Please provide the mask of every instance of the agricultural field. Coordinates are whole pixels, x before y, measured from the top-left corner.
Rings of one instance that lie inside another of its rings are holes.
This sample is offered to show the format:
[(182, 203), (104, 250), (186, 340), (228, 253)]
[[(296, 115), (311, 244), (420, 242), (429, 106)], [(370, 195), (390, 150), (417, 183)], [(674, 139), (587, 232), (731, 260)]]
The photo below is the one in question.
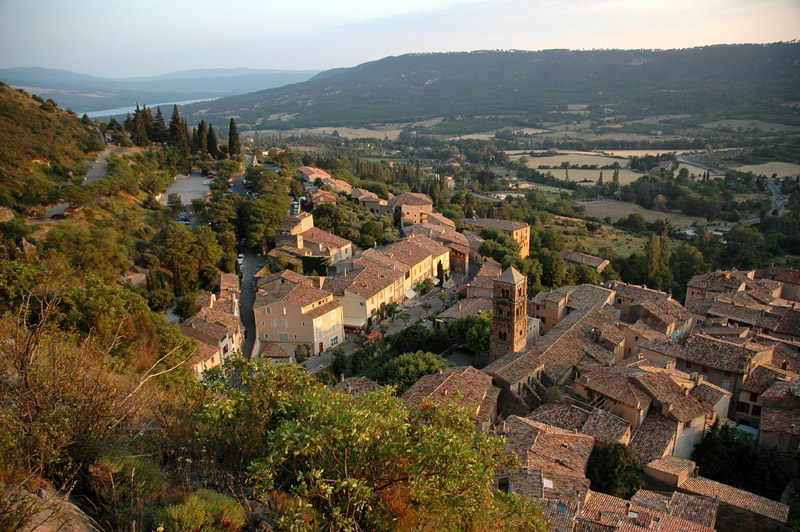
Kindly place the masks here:
[(791, 176), (800, 174), (800, 165), (786, 162), (770, 162), (768, 163), (753, 165), (748, 165), (737, 167), (736, 170), (747, 172), (751, 171), (757, 175), (764, 175), (770, 178), (774, 173), (781, 177)]
[(554, 216), (551, 227), (560, 233), (565, 237), (565, 249), (574, 249), (579, 243), (584, 246), (589, 254), (598, 255), (600, 248), (611, 248), (617, 256), (626, 256), (634, 252), (641, 252), (647, 242), (647, 238), (634, 236), (608, 225), (603, 225), (596, 233), (589, 233), (586, 229), (586, 222), (580, 219), (558, 216)]
[(649, 210), (633, 203), (612, 200), (601, 202), (575, 202), (579, 205), (585, 208), (588, 215), (600, 218), (610, 217), (614, 221), (634, 213), (638, 213), (642, 215), (647, 222), (653, 222), (659, 220), (668, 219), (673, 226), (690, 226), (695, 222), (702, 223), (706, 222), (705, 218), (696, 217), (674, 212)]
[(718, 127), (740, 129), (758, 128), (764, 131), (785, 132), (796, 132), (800, 131), (800, 126), (796, 126), (755, 120), (732, 120), (724, 120), (701, 124), (702, 127), (709, 129), (714, 129)]

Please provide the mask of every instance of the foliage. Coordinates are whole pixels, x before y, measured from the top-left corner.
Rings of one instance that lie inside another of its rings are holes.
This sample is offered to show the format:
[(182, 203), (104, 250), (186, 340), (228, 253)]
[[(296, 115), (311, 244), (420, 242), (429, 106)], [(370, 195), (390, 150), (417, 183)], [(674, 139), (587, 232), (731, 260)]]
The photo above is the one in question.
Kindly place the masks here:
[(205, 489), (201, 489), (187, 497), (183, 503), (169, 506), (157, 512), (154, 521), (163, 523), (167, 531), (183, 531), (234, 532), (240, 530), (246, 523), (245, 510), (232, 497)]
[(593, 451), (588, 468), (587, 475), (591, 482), (592, 489), (607, 494), (628, 499), (637, 491), (645, 486), (644, 476), (638, 469), (638, 462), (632, 450), (624, 444), (613, 442)]
[(389, 389), (353, 397), (330, 392), (300, 368), (288, 366), (276, 369), (267, 361), (248, 362), (237, 358), (232, 365), (242, 388), (231, 388), (220, 381), (212, 383), (202, 416), (201, 434), (216, 457), (246, 466), (256, 497), (263, 499), (275, 490), (283, 493), (274, 516), (279, 527), (307, 530), (381, 529), (390, 523), (393, 530), (478, 530), (505, 530), (512, 522), (518, 530), (538, 530), (542, 525), (531, 508), (509, 499), (495, 496), (492, 488), (493, 468), (512, 459), (501, 449), (501, 441), (479, 432), (464, 411), (429, 404), (408, 411)]
[(384, 363), (371, 371), (367, 376), (382, 385), (391, 385), (396, 387), (396, 393), (399, 395), (425, 375), (434, 373), (444, 367), (453, 366), (447, 360), (436, 354), (419, 350), (412, 353), (405, 353)]
[[(726, 424), (721, 424), (718, 419), (706, 432), (701, 443), (695, 446), (692, 457), (705, 477), (776, 500), (780, 499), (783, 489), (788, 481), (787, 466), (783, 461), (780, 451), (776, 449), (762, 449), (751, 435)], [(732, 463), (738, 464), (734, 469), (728, 466)]]

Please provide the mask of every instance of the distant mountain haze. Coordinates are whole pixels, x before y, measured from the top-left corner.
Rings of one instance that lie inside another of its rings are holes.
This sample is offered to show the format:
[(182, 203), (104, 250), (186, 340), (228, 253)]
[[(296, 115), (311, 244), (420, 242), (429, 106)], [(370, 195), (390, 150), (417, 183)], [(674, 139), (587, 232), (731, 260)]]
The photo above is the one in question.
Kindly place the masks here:
[(618, 50), (574, 51), (566, 50), (413, 54), (387, 58), (353, 67), (323, 72), (301, 83), (189, 105), (180, 110), (192, 122), (200, 118), (222, 125), (234, 115), (241, 130), (329, 126), (364, 126), (374, 123), (405, 123), (439, 117), (512, 116), (547, 118), (548, 113), (576, 103), (606, 109), (609, 114), (648, 112), (662, 114), (702, 113), (714, 109), (729, 109), (756, 102), (800, 101), (800, 42), (761, 45), (724, 45), (678, 50)]
[(319, 72), (315, 70), (291, 71), (241, 68), (221, 69), (199, 69), (176, 72), (155, 76), (128, 78), (102, 78), (62, 70), (33, 67), (0, 69), (0, 80), (16, 88), (24, 88), (30, 92), (54, 99), (62, 108), (70, 108), (79, 113), (103, 110), (118, 107), (131, 106), (137, 103), (149, 105), (165, 102), (173, 102), (240, 94), (306, 81)]

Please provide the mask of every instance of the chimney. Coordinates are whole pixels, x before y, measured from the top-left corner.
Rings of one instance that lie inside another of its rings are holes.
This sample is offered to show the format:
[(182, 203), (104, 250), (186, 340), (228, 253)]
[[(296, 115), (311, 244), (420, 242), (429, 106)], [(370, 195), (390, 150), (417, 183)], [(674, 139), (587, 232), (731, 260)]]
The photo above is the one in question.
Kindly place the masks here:
[(345, 378), (345, 377), (344, 373), (341, 373), (340, 376), (340, 382), (344, 382)]

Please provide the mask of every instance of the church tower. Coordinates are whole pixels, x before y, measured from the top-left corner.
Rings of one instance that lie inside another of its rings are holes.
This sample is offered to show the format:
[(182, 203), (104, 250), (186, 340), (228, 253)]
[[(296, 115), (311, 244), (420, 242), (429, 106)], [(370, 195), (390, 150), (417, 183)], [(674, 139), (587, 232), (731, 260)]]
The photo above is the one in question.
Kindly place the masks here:
[(494, 279), (493, 292), (493, 310), (491, 327), (489, 359), (491, 363), (509, 352), (519, 352), (525, 349), (527, 341), (527, 279), (513, 267), (509, 267), (498, 277)]

